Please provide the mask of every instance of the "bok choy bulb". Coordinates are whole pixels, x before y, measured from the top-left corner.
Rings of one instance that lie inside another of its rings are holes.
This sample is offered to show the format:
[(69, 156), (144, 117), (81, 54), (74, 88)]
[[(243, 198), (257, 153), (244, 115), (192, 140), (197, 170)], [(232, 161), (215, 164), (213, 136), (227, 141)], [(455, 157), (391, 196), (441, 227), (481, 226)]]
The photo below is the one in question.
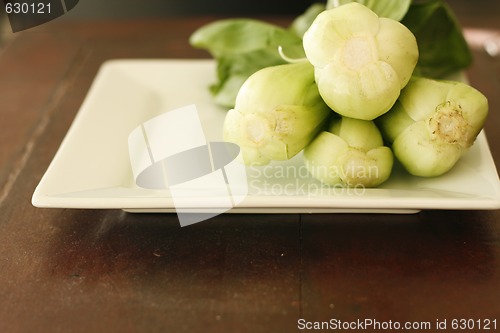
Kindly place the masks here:
[(248, 78), (239, 91), (236, 100), (235, 108), (228, 111), (223, 126), (223, 132), (224, 140), (239, 145), (245, 165), (261, 165), (266, 164), (272, 160), (288, 160), (301, 151), (317, 134), (323, 127), (326, 121), (333, 113), (321, 98), (314, 80), (314, 70), (310, 63), (306, 62), (281, 65), (261, 69)]
[(303, 44), (307, 58), (315, 66), (315, 76), (321, 96), (334, 111), (344, 116), (364, 120), (372, 120), (388, 111), (397, 99), (401, 90), (409, 81), (418, 59), (418, 48), (415, 37), (409, 29), (396, 20), (379, 17), (367, 7), (354, 1), (325, 11), (318, 15), (313, 23), (304, 35)]
[(410, 174), (417, 176), (429, 177), (442, 175), (452, 168), (473, 143), (483, 127), (488, 111), (488, 101), (484, 95), (469, 85), (460, 82), (448, 81), (439, 81), (426, 78), (420, 78), (414, 77), (403, 90), (400, 97), (391, 110), (377, 120), (386, 139), (392, 143), (393, 153)]
[(304, 150), (305, 165), (312, 176), (324, 183), (330, 185), (375, 187), (386, 181), (390, 176), (393, 164), (393, 154), (390, 148), (384, 146), (383, 140), (380, 131), (372, 121), (361, 120), (343, 117), (333, 121), (329, 130), (321, 132)]

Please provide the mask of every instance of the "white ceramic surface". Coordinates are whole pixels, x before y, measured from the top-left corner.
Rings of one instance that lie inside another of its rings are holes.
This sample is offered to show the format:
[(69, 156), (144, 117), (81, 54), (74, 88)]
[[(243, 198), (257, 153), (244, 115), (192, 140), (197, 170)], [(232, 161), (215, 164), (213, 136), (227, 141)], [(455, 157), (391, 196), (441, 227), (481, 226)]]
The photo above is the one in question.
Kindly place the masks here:
[[(83, 104), (52, 162), (35, 190), (32, 201), (36, 207), (57, 208), (122, 209), (133, 212), (167, 212), (175, 210), (168, 190), (150, 190), (137, 187), (133, 179), (128, 152), (127, 137), (132, 130), (146, 120), (167, 111), (194, 103), (199, 111), (206, 137), (211, 141), (221, 141), (222, 124), (226, 110), (214, 105), (207, 87), (215, 80), (215, 63), (211, 60), (111, 60), (102, 66)], [(450, 172), (441, 177), (424, 179), (410, 176), (397, 165), (391, 179), (378, 189), (355, 189), (325, 188), (306, 174), (300, 155), (287, 162), (275, 163), (265, 168), (249, 170), (248, 176), (249, 194), (243, 202), (231, 211), (241, 213), (330, 212), (412, 213), (427, 209), (500, 209), (500, 184), (496, 168), (483, 131), (471, 149)], [(193, 211), (197, 210), (196, 198), (192, 198)]]

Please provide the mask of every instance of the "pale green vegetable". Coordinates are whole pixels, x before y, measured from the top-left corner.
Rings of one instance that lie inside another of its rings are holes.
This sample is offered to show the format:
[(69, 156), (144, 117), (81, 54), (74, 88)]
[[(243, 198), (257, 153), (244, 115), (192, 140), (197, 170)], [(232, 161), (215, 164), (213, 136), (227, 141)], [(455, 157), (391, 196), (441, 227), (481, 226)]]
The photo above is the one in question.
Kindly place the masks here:
[[(400, 0), (329, 0), (325, 3), (314, 3), (301, 15), (296, 18), (288, 29), (259, 20), (238, 18), (218, 20), (202, 26), (193, 33), (189, 41), (193, 47), (204, 49), (211, 53), (217, 64), (217, 74), (214, 84), (209, 87), (215, 103), (228, 108), (233, 108), (238, 90), (246, 79), (256, 71), (262, 68), (287, 63), (278, 50), (281, 45), (286, 58), (295, 59), (305, 57), (301, 39), (319, 13), (332, 7), (343, 6), (350, 2), (356, 2), (369, 8), (379, 16), (401, 21), (416, 37), (419, 49), (418, 62), (413, 74), (427, 77), (440, 78), (470, 65), (472, 59), (471, 52), (453, 12), (443, 0), (426, 0), (422, 1)], [(395, 48), (400, 47), (392, 42)]]
[(390, 177), (394, 160), (392, 151), (384, 145), (380, 132), (373, 121), (368, 121), (343, 117), (333, 121), (329, 131), (323, 131), (304, 149), (304, 158), (306, 166), (313, 177), (328, 185), (375, 187), (386, 181)]
[(217, 82), (210, 87), (215, 103), (228, 108), (234, 107), (236, 96), (243, 82), (252, 74), (258, 70), (267, 67), (286, 63), (277, 50), (280, 45), (289, 57), (304, 57), (301, 37), (297, 36), (293, 31), (265, 22), (253, 19), (242, 19), (229, 19), (214, 21), (196, 30), (190, 37), (189, 42), (194, 47), (207, 50), (217, 60)]
[(272, 160), (288, 160), (301, 151), (317, 134), (322, 128), (329, 117), (333, 113), (321, 98), (314, 80), (314, 69), (307, 61), (302, 63), (282, 65), (264, 68), (255, 73), (246, 80), (237, 95), (235, 108), (228, 111), (223, 128), (224, 141), (239, 144), (245, 164), (254, 165), (263, 165)]
[(388, 111), (396, 101), (402, 89), (410, 79), (418, 59), (418, 48), (414, 34), (398, 21), (387, 18), (380, 18), (366, 6), (352, 2), (320, 13), (303, 37), (304, 50), (308, 59), (315, 66), (315, 76), (320, 94), (328, 105), (336, 112), (344, 116), (359, 119), (372, 120)]
[(452, 168), (474, 142), (484, 125), (488, 112), (488, 101), (482, 93), (470, 86), (461, 82), (432, 80), (432, 79), (414, 77), (403, 90), (397, 102), (391, 110), (377, 120), (386, 139), (392, 143), (392, 148), (396, 157), (411, 175), (429, 177), (442, 175)]

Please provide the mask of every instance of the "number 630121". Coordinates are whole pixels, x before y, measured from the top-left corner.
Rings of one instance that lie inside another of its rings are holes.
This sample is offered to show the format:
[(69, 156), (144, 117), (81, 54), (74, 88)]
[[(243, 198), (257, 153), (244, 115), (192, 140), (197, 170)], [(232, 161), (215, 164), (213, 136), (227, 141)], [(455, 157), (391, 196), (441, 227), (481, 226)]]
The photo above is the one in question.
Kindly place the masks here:
[(7, 14), (51, 14), (51, 3), (46, 4), (41, 2), (39, 3), (6, 3), (5, 9)]

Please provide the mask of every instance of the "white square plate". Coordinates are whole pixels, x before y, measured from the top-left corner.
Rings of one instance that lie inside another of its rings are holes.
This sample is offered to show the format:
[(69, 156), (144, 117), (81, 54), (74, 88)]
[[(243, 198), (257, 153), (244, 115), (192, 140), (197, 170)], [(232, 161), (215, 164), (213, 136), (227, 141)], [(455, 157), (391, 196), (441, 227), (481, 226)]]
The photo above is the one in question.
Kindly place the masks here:
[[(215, 79), (215, 64), (213, 60), (111, 60), (102, 66), (82, 106), (54, 158), (35, 191), (32, 200), (33, 206), (51, 208), (123, 209), (134, 212), (171, 212), (175, 210), (168, 190), (150, 190), (136, 187), (131, 169), (127, 143), (128, 134), (143, 122), (161, 113), (194, 103), (199, 111), (207, 140), (222, 141), (222, 124), (227, 111), (215, 105), (207, 88)], [(411, 213), (427, 209), (500, 209), (500, 184), (497, 171), (486, 140), (485, 133), (481, 133), (473, 147), (448, 174), (435, 178), (421, 178), (410, 176), (397, 165), (389, 181), (379, 188), (371, 189), (345, 189), (324, 187), (305, 173), (300, 154), (288, 162), (276, 163), (262, 169), (254, 170), (248, 174), (249, 193), (245, 200), (230, 211), (239, 213), (328, 212), (362, 212)]]

